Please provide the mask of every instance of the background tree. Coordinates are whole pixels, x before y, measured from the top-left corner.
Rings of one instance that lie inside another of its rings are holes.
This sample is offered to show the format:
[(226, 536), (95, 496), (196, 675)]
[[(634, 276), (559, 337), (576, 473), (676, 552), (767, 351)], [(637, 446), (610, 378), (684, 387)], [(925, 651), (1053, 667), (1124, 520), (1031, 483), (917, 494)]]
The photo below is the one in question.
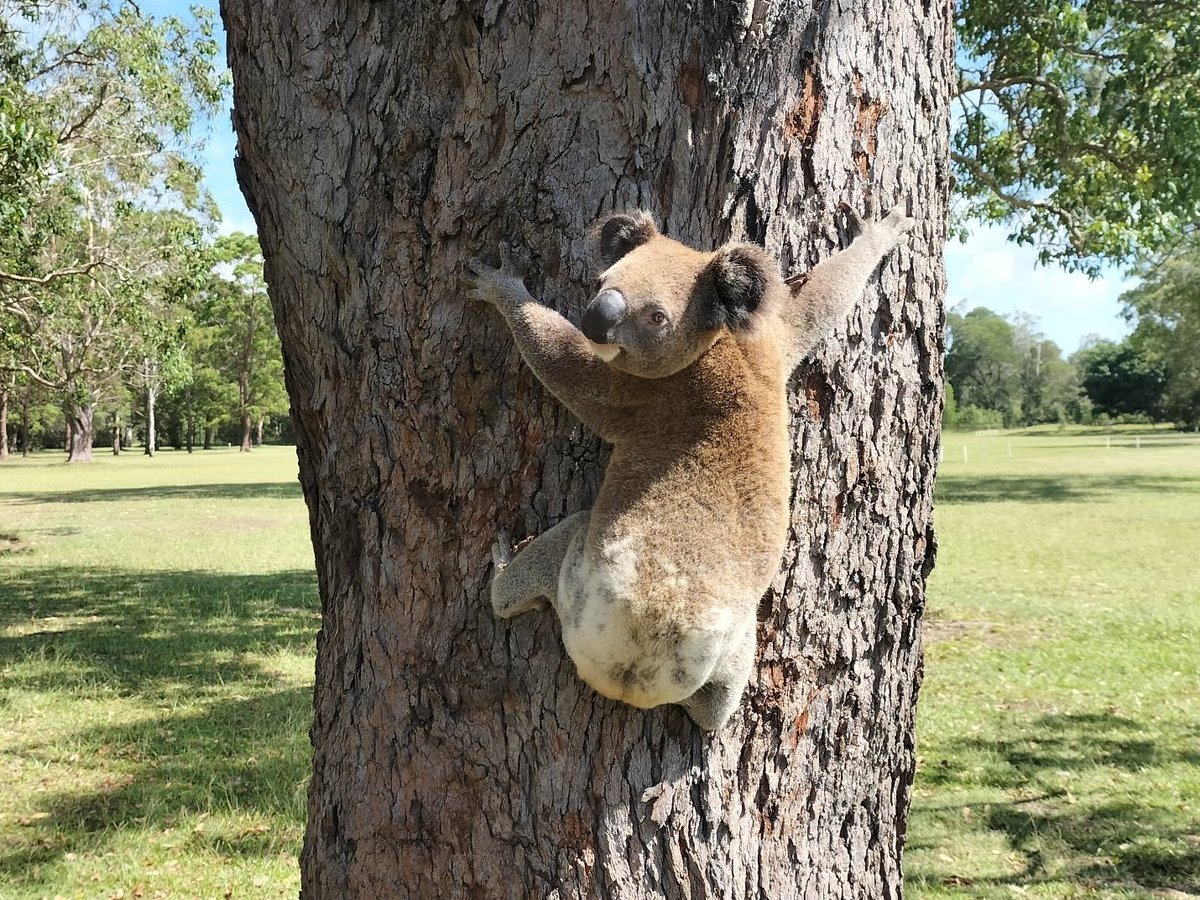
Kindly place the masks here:
[(283, 364), (263, 274), (262, 254), (256, 236), (235, 233), (217, 239), (212, 253), (216, 266), (208, 282), (200, 322), (211, 327), (209, 351), (213, 366), (236, 386), (234, 414), (241, 427), (241, 452), (250, 451), (253, 441), (254, 427), (268, 415), (286, 412), (287, 406), (283, 385)]
[[(49, 152), (19, 167), (20, 201), (0, 211), (6, 246), (0, 262), (0, 311), (5, 329), (24, 333), (20, 370), (62, 397), (72, 428), (71, 459), (90, 460), (93, 411), (102, 370), (119, 370), (130, 347), (143, 337), (135, 330), (149, 318), (143, 306), (149, 292), (160, 290), (196, 243), (195, 225), (181, 227), (179, 209), (204, 214), (206, 199), (199, 189), (199, 171), (188, 155), (196, 109), (212, 109), (222, 92), (213, 64), (216, 49), (210, 17), (200, 13), (195, 28), (177, 18), (151, 19), (132, 2), (99, 2), (90, 5), (7, 3), (0, 6), (0, 33), (21, 62), (8, 67), (20, 80), (6, 91), (8, 124), (0, 120), (0, 131), (49, 136)], [(14, 22), (35, 21), (23, 34)], [(9, 150), (6, 160), (28, 158)]]
[(1128, 317), (1137, 324), (1129, 342), (1133, 353), (1143, 361), (1143, 368), (1161, 367), (1163, 412), (1170, 418), (1187, 427), (1200, 427), (1200, 239), (1193, 236), (1173, 253), (1141, 269), (1142, 283), (1122, 296)]
[(1095, 273), (1103, 261), (1124, 265), (1171, 246), (1200, 221), (1200, 180), (1184, 176), (1200, 167), (1200, 6), (1175, 0), (965, 0), (957, 6), (959, 76), (952, 155), (962, 218), (1003, 223), (1018, 242), (1037, 245), (1040, 260)]
[[(241, 181), (257, 221), (284, 351), (304, 493), (309, 507), (325, 621), (318, 644), (313, 775), (301, 879), (305, 897), (743, 896), (896, 897), (913, 765), (912, 726), (920, 657), (918, 620), (934, 550), (930, 522), (940, 400), (941, 252), (949, 181), (946, 140), (952, 41), (949, 7), (702, 3), (411, 5), (225, 0)], [(680, 709), (639, 710), (602, 700), (575, 679), (550, 616), (498, 623), (486, 603), (489, 547), (499, 526), (531, 534), (590, 503), (600, 478), (600, 449), (539, 388), (488, 311), (465, 305), (457, 276), (462, 259), (509, 240), (529, 250), (533, 291), (570, 313), (586, 300), (594, 272), (586, 231), (608, 209), (645, 205), (670, 234), (703, 247), (747, 237), (780, 252), (787, 272), (802, 272), (842, 243), (833, 212), (841, 200), (861, 204), (866, 183), (921, 217), (913, 243), (887, 262), (838, 340), (825, 343), (796, 378), (795, 531), (777, 587), (762, 603), (759, 672), (731, 726), (712, 739), (697, 733)]]
[(1001, 316), (983, 307), (978, 307), (964, 314), (949, 311), (946, 318), (946, 377), (954, 386), (956, 400), (961, 412), (970, 406), (999, 413), (1007, 425), (1019, 416), (1022, 387), (1021, 378), (1025, 362), (1016, 344), (1014, 327)]
[(1083, 348), (1073, 357), (1082, 387), (1091, 401), (1095, 412), (1111, 416), (1144, 416), (1156, 420), (1162, 418), (1165, 375), (1162, 362), (1147, 354), (1127, 339), (1120, 342), (1101, 340)]
[(1020, 378), (1019, 420), (1021, 424), (1032, 425), (1050, 422), (1065, 422), (1070, 418), (1072, 410), (1078, 412), (1079, 388), (1075, 367), (1062, 357), (1062, 352), (1056, 343), (1048, 339), (1040, 332), (1036, 318), (1028, 314), (1018, 314), (1012, 323), (1013, 345), (1022, 359)]

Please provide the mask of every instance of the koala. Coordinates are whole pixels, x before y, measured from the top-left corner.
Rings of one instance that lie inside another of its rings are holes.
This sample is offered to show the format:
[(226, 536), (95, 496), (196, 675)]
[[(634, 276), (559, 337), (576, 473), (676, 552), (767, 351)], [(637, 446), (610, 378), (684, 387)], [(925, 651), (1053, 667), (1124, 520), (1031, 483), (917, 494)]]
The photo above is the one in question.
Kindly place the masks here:
[(507, 618), (534, 609), (547, 599), (560, 620), (564, 645), (581, 678), (603, 696), (644, 708), (679, 703), (702, 730), (717, 731), (737, 708), (755, 662), (757, 605), (777, 573), (789, 525), (790, 461), (786, 384), (792, 371), (814, 344), (850, 311), (875, 268), (915, 223), (898, 208), (870, 224), (844, 205), (855, 239), (798, 281), (784, 282), (776, 262), (756, 245), (732, 242), (712, 252), (699, 251), (661, 234), (647, 212), (612, 215), (597, 226), (600, 276), (579, 328), (531, 296), (503, 245), (499, 269), (475, 258), (465, 274), (469, 296), (491, 304), (504, 316), (524, 361), (553, 395), (613, 447), (595, 507), (567, 517), (514, 554), (503, 531), (494, 546), (491, 601), (495, 615)]

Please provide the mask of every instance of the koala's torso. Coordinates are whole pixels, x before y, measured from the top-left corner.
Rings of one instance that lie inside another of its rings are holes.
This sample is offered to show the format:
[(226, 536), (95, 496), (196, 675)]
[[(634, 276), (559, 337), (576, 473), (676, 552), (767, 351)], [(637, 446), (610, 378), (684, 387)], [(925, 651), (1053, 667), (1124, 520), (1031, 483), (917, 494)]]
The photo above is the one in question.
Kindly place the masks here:
[(742, 645), (755, 626), (757, 604), (775, 574), (786, 541), (789, 489), (789, 455), (784, 367), (773, 329), (766, 322), (752, 341), (725, 336), (688, 368), (666, 379), (628, 379), (628, 416), (608, 435), (614, 449), (586, 534), (580, 533), (565, 558), (560, 575), (558, 607), (565, 645), (583, 679), (603, 695), (644, 707), (684, 700), (705, 684), (725, 653)]

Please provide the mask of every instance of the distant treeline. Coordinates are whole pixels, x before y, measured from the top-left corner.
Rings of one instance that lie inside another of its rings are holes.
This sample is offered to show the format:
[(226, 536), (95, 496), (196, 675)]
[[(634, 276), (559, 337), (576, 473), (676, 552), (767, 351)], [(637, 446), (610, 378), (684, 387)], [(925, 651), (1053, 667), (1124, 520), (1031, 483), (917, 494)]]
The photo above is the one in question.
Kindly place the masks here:
[(66, 446), (71, 460), (88, 461), (95, 441), (119, 450), (136, 440), (152, 455), (160, 439), (183, 448), (232, 442), (248, 450), (257, 439), (287, 439), (281, 416), (287, 409), (279, 341), (274, 332), (257, 239), (244, 233), (214, 237), (220, 215), (203, 182), (200, 161), (206, 137), (204, 123), (224, 106), (228, 94), (213, 10), (197, 5), (185, 16), (153, 16), (133, 3), (47, 3), (20, 0), (0, 4), (0, 460), (13, 449)]
[[(202, 422), (188, 413), (188, 401), (183, 391), (171, 391), (157, 403), (154, 443), (157, 449), (200, 450), (240, 446), (244, 436), (241, 422), (232, 414)], [(53, 403), (37, 403), (23, 409), (19, 403), (11, 409), (8, 425), (9, 453), (27, 453), (38, 450), (59, 450), (65, 453), (69, 445), (65, 415), (61, 407)], [(144, 452), (148, 444), (145, 411), (141, 401), (130, 396), (121, 408), (114, 403), (105, 405), (97, 419), (95, 441), (122, 451)], [(252, 420), (250, 435), (251, 446), (295, 443), (290, 417), (285, 413), (258, 417)]]
[(1173, 254), (1141, 270), (1142, 284), (1122, 296), (1126, 317), (1135, 326), (1131, 335), (1118, 342), (1089, 337), (1075, 354), (1065, 358), (1061, 348), (1038, 332), (1035, 319), (1025, 316), (1009, 320), (981, 306), (964, 313), (956, 309), (947, 314), (946, 347), (947, 391), (944, 424), (947, 428), (976, 429), (1054, 423), (1101, 424), (1111, 422), (1173, 422), (1182, 428), (1200, 428), (1200, 256), (1197, 239), (1189, 239)]
[[(261, 442), (291, 442), (281, 351), (263, 278), (261, 253), (255, 236), (234, 233), (198, 247), (194, 253), (199, 272), (189, 290), (162, 296), (141, 314), (141, 328), (160, 338), (150, 342), (127, 328), (97, 326), (92, 300), (100, 291), (76, 290), (61, 282), (40, 309), (35, 327), (5, 332), (9, 366), (0, 370), (0, 454), (63, 448), (75, 458), (90, 458), (93, 443), (111, 447), (115, 454), (134, 445), (152, 455), (161, 444), (188, 450), (233, 444), (247, 450)], [(73, 361), (73, 368), (65, 371), (62, 359)]]

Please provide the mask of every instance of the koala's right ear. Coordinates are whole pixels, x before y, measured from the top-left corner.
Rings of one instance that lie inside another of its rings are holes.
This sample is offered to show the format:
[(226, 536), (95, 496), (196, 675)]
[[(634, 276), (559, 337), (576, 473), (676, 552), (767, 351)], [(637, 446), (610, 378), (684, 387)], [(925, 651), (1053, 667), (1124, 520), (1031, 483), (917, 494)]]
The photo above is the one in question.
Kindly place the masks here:
[(602, 267), (606, 269), (633, 250), (651, 240), (658, 232), (652, 217), (644, 211), (637, 211), (631, 214), (615, 214), (604, 220), (597, 227), (599, 255)]
[(753, 330), (768, 298), (768, 288), (772, 280), (778, 280), (777, 264), (757, 244), (733, 243), (719, 249), (700, 275), (700, 283), (708, 290), (703, 307), (705, 328), (717, 329), (723, 325), (734, 332), (747, 332)]

